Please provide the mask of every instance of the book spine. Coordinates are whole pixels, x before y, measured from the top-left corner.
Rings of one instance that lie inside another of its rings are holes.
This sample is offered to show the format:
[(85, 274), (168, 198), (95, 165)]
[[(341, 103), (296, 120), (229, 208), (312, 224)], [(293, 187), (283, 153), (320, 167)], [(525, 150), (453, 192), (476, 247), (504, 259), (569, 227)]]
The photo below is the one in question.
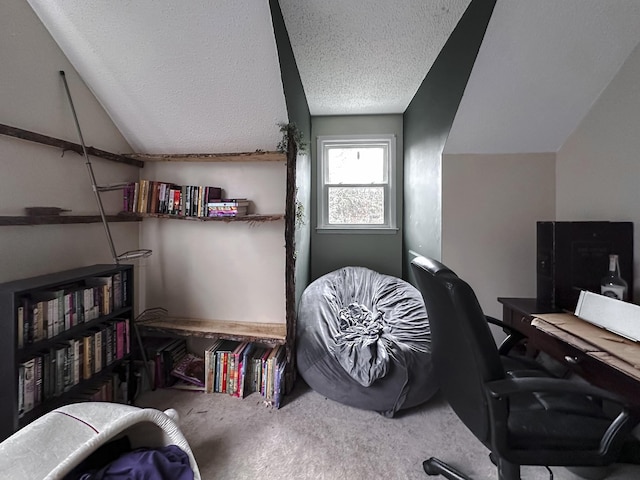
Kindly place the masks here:
[(42, 356), (38, 356), (34, 358), (34, 365), (35, 363), (34, 372), (35, 383), (34, 390), (34, 406), (39, 406), (42, 402), (43, 373)]
[(70, 329), (73, 324), (73, 295), (70, 291), (64, 294), (64, 325), (57, 325), (55, 328), (54, 335), (58, 335), (62, 330), (66, 330)]
[(124, 326), (123, 322), (119, 321), (116, 324), (116, 358), (119, 359), (123, 358), (124, 354)]
[(73, 367), (73, 385), (79, 384), (81, 379), (81, 364), (82, 360), (81, 355), (81, 350), (80, 346), (81, 344), (80, 340), (76, 339), (71, 339), (70, 343), (72, 347)]
[(56, 396), (60, 396), (64, 392), (65, 386), (65, 358), (66, 354), (64, 346), (63, 348), (58, 347), (55, 349), (56, 363), (56, 386), (54, 394)]
[(51, 384), (51, 359), (50, 352), (46, 351), (42, 353), (43, 375), (43, 401), (50, 399), (52, 395)]
[(83, 379), (87, 380), (90, 379), (93, 373), (92, 356), (93, 339), (91, 335), (85, 335), (83, 338)]
[(34, 325), (33, 343), (39, 341), (43, 339), (43, 334), (44, 312), (43, 308), (44, 308), (43, 302), (35, 302), (32, 307), (32, 316)]
[(221, 368), (222, 372), (221, 385), (221, 393), (225, 393), (227, 392), (228, 372), (228, 359), (229, 353), (227, 352), (223, 352), (222, 357), (222, 364)]
[(17, 307), (17, 315), (16, 313), (17, 321), (16, 327), (17, 339), (17, 344), (18, 348), (24, 348), (24, 307), (21, 305)]
[(94, 373), (99, 373), (102, 369), (102, 332), (98, 330), (98, 331), (94, 332), (93, 338), (94, 340), (94, 363), (93, 365), (94, 369)]
[(105, 350), (105, 354), (106, 364), (109, 365), (114, 361), (113, 348), (113, 324), (109, 323), (106, 327), (104, 337), (106, 337), (105, 346), (106, 346)]
[(20, 364), (18, 368), (18, 414), (21, 418), (24, 414), (24, 365)]

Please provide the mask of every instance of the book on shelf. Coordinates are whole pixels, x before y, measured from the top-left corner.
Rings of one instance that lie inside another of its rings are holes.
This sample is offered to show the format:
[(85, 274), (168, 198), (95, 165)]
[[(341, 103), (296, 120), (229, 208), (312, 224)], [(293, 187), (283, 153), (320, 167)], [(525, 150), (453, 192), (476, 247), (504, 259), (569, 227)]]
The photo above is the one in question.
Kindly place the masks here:
[(21, 364), (23, 379), (23, 412), (26, 413), (32, 410), (35, 406), (35, 359), (32, 358)]
[(93, 374), (99, 373), (103, 369), (102, 346), (102, 331), (96, 328), (92, 329), (93, 343), (93, 354), (94, 358), (93, 365)]
[(90, 319), (97, 318), (102, 315), (109, 315), (114, 309), (115, 300), (114, 297), (114, 275), (108, 275), (104, 276), (100, 276), (87, 278), (85, 282), (86, 284), (84, 300), (90, 304), (85, 306), (85, 320), (88, 314)]
[(137, 182), (133, 182), (123, 189), (123, 210), (127, 212), (203, 217), (208, 216), (208, 202), (222, 202), (222, 187), (195, 185), (178, 185), (173, 183), (144, 179)]
[(212, 206), (210, 203), (207, 208), (207, 217), (235, 217), (246, 216), (248, 212), (247, 207), (231, 206)]
[(24, 306), (20, 305), (17, 307), (16, 318), (16, 324), (17, 344), (17, 348), (24, 348)]
[(148, 213), (158, 213), (159, 191), (159, 182), (154, 181), (150, 181), (150, 188), (149, 203), (147, 209)]
[(113, 275), (112, 286), (112, 291), (113, 309), (116, 310), (123, 308), (122, 276), (122, 272), (117, 272)]
[(94, 359), (93, 355), (94, 343), (93, 339), (92, 334), (87, 334), (82, 337), (82, 378), (86, 380), (90, 379), (93, 374), (94, 368)]
[(176, 377), (170, 374), (174, 367), (186, 354), (186, 340), (161, 337), (144, 337), (143, 344), (148, 359), (152, 360), (154, 364), (153, 371), (154, 382), (153, 385), (156, 388), (163, 388), (172, 385), (175, 381)]
[(204, 359), (191, 353), (186, 353), (173, 367), (170, 374), (179, 379), (203, 388), (205, 387), (205, 376)]
[(217, 355), (217, 361), (219, 366), (218, 387), (217, 392), (223, 393), (227, 393), (229, 378), (229, 358), (234, 350), (240, 343), (239, 341), (231, 340), (224, 340), (222, 344), (216, 353)]
[(205, 196), (204, 204), (208, 204), (208, 203), (220, 201), (222, 197), (222, 188), (218, 187), (208, 186), (205, 190), (206, 195)]
[(239, 387), (238, 384), (240, 376), (239, 369), (240, 371), (241, 356), (242, 352), (247, 346), (249, 342), (246, 341), (242, 342), (231, 352), (230, 357), (228, 380), (228, 386), (227, 391), (230, 395), (234, 396), (238, 396)]
[(215, 353), (224, 340), (218, 339), (209, 347), (204, 351), (205, 369), (205, 393), (214, 393), (215, 371)]
[(255, 343), (248, 343), (244, 350), (243, 350), (241, 354), (239, 372), (238, 389), (237, 396), (240, 398), (244, 398), (246, 392), (249, 390), (246, 386), (249, 377), (246, 373), (250, 371), (250, 367), (249, 363), (253, 352), (256, 347)]
[(36, 407), (41, 404), (43, 400), (43, 365), (41, 356), (34, 356), (34, 363), (35, 366), (34, 371), (35, 380), (34, 399), (34, 403)]
[(282, 345), (270, 346), (248, 341), (240, 341), (221, 339), (217, 339), (212, 345), (205, 349), (202, 361), (204, 385), (202, 390), (206, 393), (226, 393), (235, 397), (242, 398), (255, 392), (260, 393), (269, 405), (279, 408), (284, 394), (286, 362), (286, 347)]
[(77, 385), (80, 381), (82, 376), (81, 373), (81, 363), (82, 363), (80, 346), (81, 342), (79, 339), (69, 339), (70, 351), (70, 355), (72, 359), (72, 384)]

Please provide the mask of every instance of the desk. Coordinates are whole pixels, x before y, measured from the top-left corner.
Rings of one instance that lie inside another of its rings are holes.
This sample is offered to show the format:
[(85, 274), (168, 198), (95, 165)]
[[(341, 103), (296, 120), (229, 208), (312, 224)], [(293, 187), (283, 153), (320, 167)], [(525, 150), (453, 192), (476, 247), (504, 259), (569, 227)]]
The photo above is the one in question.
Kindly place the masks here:
[[(538, 302), (533, 298), (497, 298), (503, 305), (503, 322), (527, 336), (526, 346), (528, 354), (537, 351), (545, 352), (573, 372), (593, 384), (624, 396), (640, 406), (640, 365), (633, 361), (634, 355), (640, 355), (640, 345), (576, 318), (580, 325), (571, 325), (556, 315), (544, 315), (560, 312)], [(627, 357), (627, 362), (611, 353), (620, 353), (621, 349), (631, 351), (631, 357)], [(586, 340), (581, 336), (590, 337), (581, 328), (589, 330), (601, 339)]]

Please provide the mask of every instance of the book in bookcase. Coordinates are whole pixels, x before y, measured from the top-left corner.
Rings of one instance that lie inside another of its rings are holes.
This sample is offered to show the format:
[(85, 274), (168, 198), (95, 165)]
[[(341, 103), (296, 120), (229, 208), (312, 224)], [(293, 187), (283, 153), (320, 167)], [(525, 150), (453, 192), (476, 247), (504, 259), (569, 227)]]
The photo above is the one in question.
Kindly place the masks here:
[[(120, 290), (118, 314), (126, 344), (122, 345), (123, 357), (117, 361), (122, 366), (130, 352), (130, 324), (133, 314), (130, 299), (132, 292), (132, 267), (127, 265), (94, 265), (0, 284), (0, 314), (7, 319), (13, 318), (13, 322), (4, 322), (7, 335), (0, 335), (0, 359), (4, 367), (0, 373), (0, 380), (5, 387), (5, 393), (0, 398), (0, 408), (5, 413), (0, 420), (0, 440), (62, 402), (66, 402), (88, 385), (87, 381), (93, 383), (102, 381), (104, 369), (109, 366), (108, 344), (110, 325), (118, 323), (111, 317), (113, 312), (115, 284), (111, 283), (112, 297), (102, 295), (106, 290), (104, 284), (117, 278)], [(91, 363), (91, 370), (87, 369), (87, 380), (83, 379), (85, 358)], [(86, 349), (90, 356), (85, 355), (84, 335), (92, 346)], [(97, 365), (91, 354), (97, 354), (96, 342), (100, 346)], [(92, 277), (105, 277), (96, 283)]]

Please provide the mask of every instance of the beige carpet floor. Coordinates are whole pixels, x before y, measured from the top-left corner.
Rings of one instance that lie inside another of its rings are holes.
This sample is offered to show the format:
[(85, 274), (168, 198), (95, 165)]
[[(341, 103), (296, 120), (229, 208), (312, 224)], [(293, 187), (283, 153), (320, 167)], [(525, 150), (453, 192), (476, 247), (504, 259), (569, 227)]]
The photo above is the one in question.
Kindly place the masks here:
[[(161, 409), (174, 408), (179, 412), (181, 428), (195, 454), (203, 480), (265, 480), (294, 479), (357, 480), (362, 479), (409, 480), (430, 478), (422, 471), (422, 462), (432, 455), (452, 464), (475, 479), (497, 479), (496, 469), (489, 460), (488, 452), (467, 430), (439, 395), (423, 405), (399, 414), (394, 418), (386, 418), (374, 412), (355, 409), (330, 400), (313, 391), (303, 381), (299, 380), (279, 410), (265, 406), (257, 393), (241, 400), (224, 394), (208, 394), (167, 389), (142, 393), (136, 403), (140, 406)], [(589, 469), (579, 476), (563, 468), (552, 467), (555, 480), (576, 480), (585, 476), (602, 477), (612, 480), (640, 479), (640, 465), (616, 465), (607, 471)], [(523, 480), (541, 480), (550, 478), (545, 467), (523, 467), (522, 474)]]

